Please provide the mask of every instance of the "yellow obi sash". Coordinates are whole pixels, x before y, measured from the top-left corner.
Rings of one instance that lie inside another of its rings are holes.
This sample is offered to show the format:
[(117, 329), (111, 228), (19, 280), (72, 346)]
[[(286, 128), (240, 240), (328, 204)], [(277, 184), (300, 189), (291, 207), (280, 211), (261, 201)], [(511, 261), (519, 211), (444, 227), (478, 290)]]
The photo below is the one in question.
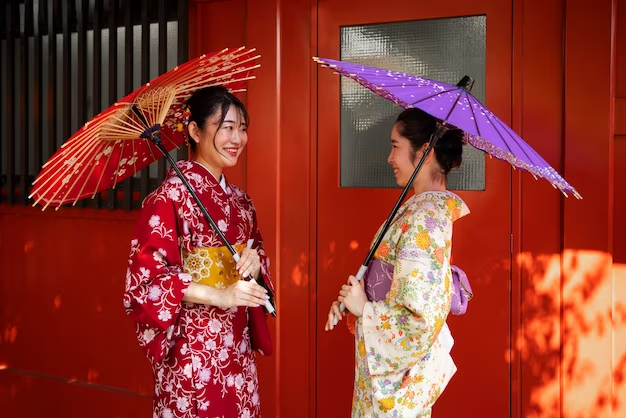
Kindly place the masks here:
[[(220, 247), (197, 248), (192, 252), (182, 251), (183, 267), (185, 273), (191, 274), (194, 282), (207, 285), (219, 289), (223, 289), (238, 281), (241, 277), (235, 268), (236, 264), (231, 253), (226, 246)], [(232, 245), (239, 254), (245, 246), (245, 244)]]

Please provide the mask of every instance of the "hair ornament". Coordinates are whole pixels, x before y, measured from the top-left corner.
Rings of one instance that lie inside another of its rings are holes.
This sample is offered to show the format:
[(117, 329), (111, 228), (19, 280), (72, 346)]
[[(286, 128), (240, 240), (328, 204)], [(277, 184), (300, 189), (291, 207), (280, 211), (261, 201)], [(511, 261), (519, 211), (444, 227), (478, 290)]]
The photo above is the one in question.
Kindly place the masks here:
[(180, 122), (177, 123), (177, 131), (182, 133), (183, 136), (186, 143), (188, 144), (188, 127), (190, 118), (192, 114), (190, 108), (187, 104), (183, 104), (180, 114), (175, 115), (180, 118)]

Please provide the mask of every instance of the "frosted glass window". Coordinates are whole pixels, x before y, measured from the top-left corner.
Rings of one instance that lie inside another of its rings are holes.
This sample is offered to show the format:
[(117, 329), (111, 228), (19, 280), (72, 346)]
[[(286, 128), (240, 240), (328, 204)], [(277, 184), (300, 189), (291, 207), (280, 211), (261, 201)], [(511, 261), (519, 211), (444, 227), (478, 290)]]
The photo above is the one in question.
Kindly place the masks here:
[[(483, 104), (485, 99), (486, 35), (486, 16), (471, 16), (341, 27), (341, 60), (414, 74), (452, 84), (456, 84), (465, 74), (475, 79), (472, 92)], [(390, 132), (397, 115), (403, 110), (347, 78), (341, 76), (341, 159), (341, 187), (397, 188), (391, 168), (386, 161), (390, 150)], [(452, 190), (485, 190), (485, 154), (466, 144), (461, 167), (451, 172), (448, 178), (448, 187)]]

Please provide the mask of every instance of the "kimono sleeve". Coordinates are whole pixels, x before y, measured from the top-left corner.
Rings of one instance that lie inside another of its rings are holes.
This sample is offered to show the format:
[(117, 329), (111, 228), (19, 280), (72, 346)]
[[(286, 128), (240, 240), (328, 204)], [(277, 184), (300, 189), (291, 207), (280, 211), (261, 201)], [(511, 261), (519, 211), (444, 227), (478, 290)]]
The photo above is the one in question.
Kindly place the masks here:
[(263, 247), (263, 239), (259, 228), (255, 209), (252, 203), (250, 203), (251, 207), (253, 225), (252, 226), (251, 238), (253, 239), (260, 258), (261, 266), (260, 278), (263, 280), (261, 284), (273, 293), (274, 293), (274, 284), (273, 284), (270, 272), (270, 261)]
[(168, 199), (153, 200), (143, 206), (135, 227), (134, 238), (131, 242), (131, 249), (127, 272), (124, 297), (124, 304), (127, 314), (138, 323), (137, 336), (140, 344), (147, 352), (151, 359), (158, 361), (167, 354), (172, 331), (178, 319), (184, 294), (191, 281), (191, 276), (183, 272), (180, 249), (178, 243), (178, 221), (174, 202)]
[(448, 249), (446, 233), (451, 221), (446, 212), (429, 201), (422, 210), (418, 211), (403, 228), (398, 242), (393, 281), (386, 300), (374, 302), (368, 302), (365, 306), (362, 318), (363, 335), (369, 369), (372, 376), (402, 373), (410, 368), (427, 354), (436, 340), (445, 322), (450, 306), (449, 274), (444, 271), (443, 264)]

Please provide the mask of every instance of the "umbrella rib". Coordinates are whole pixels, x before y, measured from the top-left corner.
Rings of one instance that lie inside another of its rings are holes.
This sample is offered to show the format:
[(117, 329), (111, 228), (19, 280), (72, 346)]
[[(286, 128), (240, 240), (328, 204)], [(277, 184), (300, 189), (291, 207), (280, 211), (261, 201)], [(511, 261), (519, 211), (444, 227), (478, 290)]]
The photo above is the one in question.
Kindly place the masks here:
[[(218, 70), (219, 71), (224, 71), (224, 72), (236, 66), (245, 64), (249, 62), (257, 59), (260, 58), (260, 55), (255, 55), (257, 56), (250, 57), (244, 60), (233, 62), (231, 61), (229, 65), (226, 65)], [(239, 56), (243, 56), (246, 54), (243, 54)], [(258, 63), (256, 66), (260, 66)], [(224, 62), (229, 62), (227, 61), (221, 61)]]
[(145, 109), (140, 108), (141, 113), (144, 117), (144, 120), (150, 125), (149, 127), (153, 126), (157, 123), (157, 119), (155, 115), (156, 110), (161, 96), (164, 90), (165, 89), (160, 89), (146, 101), (146, 105)]
[[(180, 90), (185, 90), (189, 91), (189, 90), (202, 84), (212, 83), (216, 81), (219, 82), (224, 81), (234, 83), (241, 81), (246, 81), (252, 78), (248, 77), (237, 79), (230, 79), (235, 75), (244, 72), (248, 72), (255, 68), (250, 69), (246, 69), (230, 74), (222, 76), (218, 76), (206, 78), (200, 78), (194, 79), (194, 82), (186, 83), (183, 87), (182, 85)], [(254, 78), (254, 76), (251, 77)]]
[(237, 70), (222, 74), (207, 74), (200, 77), (202, 81), (207, 82), (212, 82), (212, 81), (226, 78), (230, 78), (237, 74), (245, 72), (249, 72), (260, 67), (260, 65), (258, 64), (250, 67), (241, 68)]
[(120, 139), (132, 139), (137, 137), (144, 131), (139, 132), (135, 130), (131, 130), (127, 128), (121, 127), (118, 125), (113, 125), (102, 129), (102, 135), (104, 136), (103, 141), (111, 140), (115, 138)]
[(171, 106), (173, 101), (174, 101), (175, 95), (175, 91), (174, 93), (171, 89), (167, 93), (166, 97), (162, 100), (165, 102), (161, 105), (160, 113), (158, 116), (158, 122), (162, 125), (164, 120), (167, 115), (167, 112)]
[(423, 98), (411, 103), (409, 103), (411, 107), (412, 106), (413, 106), (424, 101), (431, 99), (434, 97), (439, 96), (442, 94), (449, 93), (454, 91), (458, 89), (458, 87), (454, 89), (446, 90), (442, 91), (435, 96), (430, 96)]
[(116, 142), (121, 140), (125, 141), (130, 140), (134, 140), (139, 137), (139, 134), (135, 133), (131, 136), (128, 132), (125, 133), (111, 134), (107, 131), (106, 131), (102, 134), (107, 136), (106, 137), (101, 139), (102, 142)]
[[(78, 200), (80, 200), (80, 196), (81, 196), (87, 184), (89, 179), (92, 175), (97, 163), (94, 163), (80, 190), (77, 196), (72, 205), (73, 206), (75, 206)], [(94, 197), (97, 192), (97, 189), (93, 194), (92, 198)]]
[(150, 153), (152, 158), (152, 162), (156, 161), (156, 159), (157, 159), (152, 150), (152, 141), (149, 141), (151, 140), (144, 138), (140, 138), (145, 141), (148, 145), (148, 149)]
[(132, 132), (143, 132), (144, 128), (143, 124), (137, 120), (136, 116), (132, 110), (132, 106), (136, 106), (137, 102), (136, 100), (131, 104), (130, 104), (127, 110), (123, 115), (124, 118), (119, 118), (121, 123), (125, 123), (128, 127), (132, 129), (136, 129), (137, 130)]
[(163, 137), (164, 137), (177, 149), (179, 149), (178, 144), (170, 139), (162, 130), (160, 133)]
[[(177, 84), (186, 84), (188, 81), (198, 77), (202, 78), (211, 75), (222, 77), (234, 74), (235, 73), (226, 73), (226, 70), (239, 65), (245, 64), (261, 57), (258, 55), (244, 60), (232, 63), (223, 67), (219, 67), (219, 64), (231, 61), (250, 53), (248, 51), (239, 56), (232, 58), (229, 60), (222, 59), (218, 60), (214, 63), (209, 63), (205, 66), (201, 59), (199, 62), (194, 72), (183, 72), (183, 76), (178, 76), (175, 71), (169, 78), (158, 81), (158, 86), (169, 83), (171, 78), (176, 75)], [(252, 68), (258, 68), (259, 65), (252, 67), (248, 67), (242, 70), (237, 70), (240, 72)], [(197, 68), (198, 65), (201, 68)]]
[(132, 153), (133, 151), (131, 158), (133, 162), (133, 169), (135, 175), (137, 172), (136, 162), (135, 149), (134, 145), (135, 141), (131, 141), (132, 149)]
[[(168, 79), (159, 81), (160, 82), (154, 84), (157, 88), (161, 88), (164, 86), (169, 86), (173, 80), (176, 85), (183, 85), (192, 80), (202, 75), (202, 71), (200, 69), (196, 69), (192, 72), (193, 71), (184, 72), (175, 74), (177, 77), (173, 79), (174, 74), (170, 77)], [(208, 71), (203, 72), (209, 72)]]
[(151, 125), (157, 124), (157, 123), (161, 124), (162, 122), (158, 116), (159, 110), (163, 107), (162, 98), (164, 94), (171, 91), (171, 88), (164, 88), (160, 90), (159, 89), (158, 94), (154, 95), (151, 99), (149, 110), (149, 114)]
[[(234, 58), (230, 60), (223, 60), (220, 62), (228, 62), (230, 63), (214, 71), (211, 67), (207, 68), (205, 72), (218, 72), (222, 71), (225, 72), (230, 69), (239, 65), (242, 65), (261, 57), (260, 55), (256, 55), (252, 57), (247, 58), (243, 60), (235, 62), (234, 60), (238, 58), (246, 55), (247, 53)], [(258, 63), (257, 66), (261, 66)], [(217, 65), (212, 66), (216, 67)], [(203, 69), (199, 70), (199, 72)]]
[[(226, 54), (232, 50), (226, 48), (214, 54), (201, 56), (197, 58), (197, 62), (193, 60), (185, 64), (188, 64), (184, 67), (188, 72), (187, 68), (196, 68), (206, 62), (207, 65), (212, 66), (216, 66), (221, 62), (225, 62)], [(162, 78), (157, 81), (158, 85), (169, 83), (172, 78), (176, 77), (177, 81), (182, 79), (178, 77), (178, 65), (172, 73), (166, 73), (163, 78)], [(253, 52), (256, 49), (252, 49), (244, 52), (241, 56), (244, 56), (245, 54)], [(232, 52), (234, 54), (246, 48), (239, 48)], [(195, 71), (198, 72), (197, 68)]]
[[(515, 137), (509, 133), (503, 125), (503, 124), (497, 117), (493, 117), (498, 123), (507, 133), (515, 143), (522, 151), (531, 162), (534, 160), (531, 157), (520, 144)], [(529, 146), (528, 148), (535, 154), (535, 156), (539, 158), (541, 163), (543, 163), (547, 166), (549, 166), (549, 164), (536, 152), (533, 148)], [(535, 164), (533, 163), (533, 165), (537, 165)]]
[[(87, 176), (75, 200), (74, 201), (73, 206), (79, 200), (83, 190), (87, 183), (90, 176)], [(63, 203), (69, 194), (74, 188), (78, 182), (77, 180), (71, 187), (68, 187), (68, 189), (64, 196), (59, 200)], [(77, 178), (78, 179), (83, 175), (88, 166), (85, 164), (82, 170), (78, 173)], [(89, 160), (93, 161), (93, 158), (89, 155), (85, 156), (85, 160), (89, 159)], [(93, 171), (96, 165), (97, 164), (93, 163), (90, 173), (90, 175)], [(61, 206), (59, 205), (56, 210)], [(97, 150), (97, 148), (94, 149)]]
[[(244, 78), (232, 80), (227, 80), (214, 83), (205, 85), (208, 87), (209, 86), (216, 86), (230, 84), (251, 80), (257, 78), (254, 76), (250, 76)], [(187, 93), (196, 89), (198, 85), (201, 85), (206, 83), (203, 81), (198, 81), (196, 84), (187, 86), (187, 87), (180, 90), (181, 93)]]
[[(186, 95), (190, 91), (195, 89), (197, 86), (201, 85), (217, 80), (225, 80), (225, 83), (221, 84), (234, 83), (247, 80), (249, 78), (246, 78), (231, 80), (232, 76), (239, 73), (245, 72), (249, 72), (259, 67), (259, 65), (252, 67), (248, 67), (235, 72), (224, 74), (217, 75), (211, 74), (195, 74), (183, 82), (180, 81), (177, 96), (183, 91)], [(211, 77), (207, 78), (208, 75), (214, 75)], [(216, 83), (211, 85), (221, 85)]]
[[(37, 191), (33, 191), (32, 196), (39, 192), (50, 180), (56, 178), (60, 177), (64, 177), (73, 169), (73, 165), (68, 165), (64, 170), (61, 168), (51, 174), (46, 181), (37, 188)], [(54, 182), (42, 193), (40, 193), (40, 197), (33, 204), (38, 204), (50, 190), (54, 187), (55, 183)], [(44, 199), (48, 201), (47, 202), (43, 209), (44, 210), (48, 207), (50, 202), (54, 199), (61, 189), (62, 185), (49, 199)], [(83, 154), (88, 153), (95, 147), (94, 143), (93, 143), (82, 151), (77, 157), (82, 157)], [(58, 176), (61, 171), (63, 172)]]
[[(36, 188), (32, 191), (31, 196), (33, 196), (44, 187), (52, 180), (58, 176), (62, 171), (64, 176), (71, 167), (71, 165), (66, 165), (67, 160), (63, 160), (59, 159), (53, 166), (48, 169), (50, 173), (47, 179), (42, 183), (38, 183)], [(82, 146), (77, 153), (76, 157), (77, 161), (81, 156), (93, 148), (94, 141), (90, 141), (87, 145), (81, 144)], [(47, 193), (49, 189), (48, 190), (43, 194)], [(92, 137), (88, 139), (94, 139)], [(59, 163), (61, 164), (59, 167)]]
[[(149, 119), (146, 117), (145, 112), (150, 105), (150, 100), (153, 95), (151, 91), (149, 94), (146, 94), (136, 97), (131, 108), (131, 112), (134, 113), (138, 111), (151, 126)], [(141, 132), (143, 133), (147, 127), (141, 120), (138, 124), (141, 126)], [(137, 123), (137, 121), (130, 115), (134, 123)]]
[[(84, 136), (93, 136), (97, 135), (96, 128), (98, 128), (104, 124), (104, 120), (97, 122), (94, 127), (92, 127), (87, 131), (85, 127), (81, 132), (80, 130), (71, 137), (65, 142), (61, 145), (60, 149), (66, 150), (67, 151), (77, 146), (76, 141)], [(45, 164), (47, 164), (51, 161), (47, 161), (49, 162)], [(56, 157), (54, 156), (51, 159)]]
[(229, 62), (233, 62), (239, 59), (256, 51), (255, 48), (247, 50), (243, 47), (241, 47), (232, 51), (226, 49), (219, 53), (208, 57), (204, 60), (209, 68), (218, 67), (220, 63)]
[[(101, 172), (100, 178), (97, 183), (92, 195), (92, 199), (97, 194), (99, 190), (99, 186), (101, 178), (105, 170), (106, 166), (106, 161), (103, 165), (103, 168)], [(102, 151), (106, 144), (105, 143), (101, 143), (99, 148), (98, 151)], [(98, 164), (99, 162), (99, 158), (98, 160), (94, 165), (92, 169), (92, 173), (95, 168)], [(110, 157), (111, 154), (108, 155), (107, 162)], [(91, 172), (89, 176), (90, 178), (91, 176)], [(86, 184), (88, 182), (85, 182), (85, 186)]]
[(118, 181), (119, 172), (120, 166), (120, 161), (121, 161), (124, 149), (125, 142), (123, 141), (121, 141), (120, 146), (121, 149), (119, 155), (119, 160), (117, 161), (115, 173), (114, 184), (117, 185)]
[[(146, 97), (142, 103), (137, 102), (136, 107), (141, 114), (144, 119), (150, 126), (142, 126), (142, 133), (147, 129), (154, 126), (153, 119), (151, 118), (152, 112), (151, 108), (154, 101), (148, 99), (152, 99), (152, 97)], [(144, 107), (146, 108), (144, 112)], [(144, 105), (145, 102), (145, 106)]]
[[(141, 133), (143, 132), (143, 127), (139, 124), (133, 119), (126, 114), (123, 115), (128, 119), (134, 123), (132, 124), (127, 122), (123, 119), (116, 116), (112, 116), (114, 117), (110, 118), (118, 121), (122, 124), (127, 126), (129, 129), (128, 133), (129, 132), (133, 133), (133, 134), (138, 132)], [(115, 127), (122, 128), (122, 126), (120, 125), (112, 125), (110, 126)], [(109, 126), (107, 123), (107, 127)], [(113, 130), (112, 127), (111, 130)]]
[[(509, 153), (515, 158), (519, 159), (520, 158), (516, 157), (506, 140), (496, 125), (497, 124), (491, 123), (495, 130), (501, 138), (503, 142), (506, 146), (508, 150)], [(511, 134), (505, 131), (508, 135), (516, 144), (521, 150), (524, 155), (531, 161), (530, 157), (515, 139)], [(491, 119), (494, 120), (500, 124), (500, 121), (495, 117)], [(488, 110), (484, 109), (483, 110), (487, 112), (487, 111)]]
[(472, 105), (472, 101), (468, 100), (469, 104), (470, 111), (472, 112), (472, 115), (477, 133), (477, 136), (482, 137), (482, 136), (476, 115), (476, 114)]
[(174, 105), (177, 99), (177, 91), (172, 90), (169, 97), (168, 98), (168, 102), (169, 100), (168, 106), (164, 107), (163, 111), (162, 112), (162, 123), (164, 122), (167, 117), (168, 112)]
[(149, 112), (150, 121), (151, 125), (162, 124), (159, 116), (160, 110), (164, 107), (163, 102), (163, 95), (168, 93), (172, 91), (172, 88), (163, 88), (156, 93), (151, 99), (150, 103)]
[[(113, 148), (112, 148), (110, 153), (109, 153), (105, 162), (96, 186), (95, 190), (99, 190), (101, 181), (103, 177), (110, 160), (113, 153)], [(115, 188), (116, 184), (114, 183), (112, 187), (114, 190)], [(110, 145), (108, 146), (114, 147), (114, 145)]]
[[(258, 54), (257, 55), (250, 57), (240, 61), (238, 61), (235, 63), (231, 63), (231, 64), (224, 67), (222, 68), (224, 69), (228, 69), (236, 65), (241, 65), (246, 64), (252, 61), (259, 59), (262, 55)], [(239, 56), (241, 57), (255, 51), (251, 51), (241, 55)]]
[(163, 94), (166, 89), (165, 88), (161, 88), (152, 95), (149, 99), (146, 104), (147, 104), (145, 112), (146, 113), (142, 112), (145, 121), (147, 121), (150, 126), (154, 126), (155, 124), (159, 122), (157, 114), (159, 105), (161, 104), (161, 98)]
[[(56, 154), (47, 161), (41, 168), (46, 168), (49, 166), (55, 167), (59, 162), (63, 162), (66, 160), (62, 159), (69, 153), (75, 149), (73, 148), (79, 149), (83, 147), (84, 143), (92, 139), (97, 136), (97, 132), (89, 132), (84, 135), (76, 136), (72, 139), (70, 139), (71, 143), (67, 142), (64, 144), (69, 144), (68, 147), (64, 148), (62, 152)], [(36, 180), (34, 183), (38, 182)]]
[[(381, 87), (386, 87), (384, 88), (393, 87), (414, 87), (418, 84), (416, 84), (420, 78), (418, 77), (413, 77), (416, 79), (413, 81), (407, 81), (400, 84), (393, 84), (385, 83), (383, 86), (381, 82)], [(445, 86), (444, 91), (441, 93), (454, 91), (461, 88), (455, 86), (449, 85), (445, 83), (437, 83), (432, 80), (422, 78), (422, 80), (427, 81), (433, 84), (436, 84), (441, 86)], [(373, 78), (380, 78), (382, 82), (389, 79), (383, 76), (377, 75), (373, 75), (372, 79)], [(346, 77), (352, 78), (355, 76), (360, 78), (365, 79), (361, 74), (352, 76), (350, 74)], [(366, 81), (372, 85), (379, 86), (374, 81)], [(426, 83), (425, 86), (429, 86)]]

